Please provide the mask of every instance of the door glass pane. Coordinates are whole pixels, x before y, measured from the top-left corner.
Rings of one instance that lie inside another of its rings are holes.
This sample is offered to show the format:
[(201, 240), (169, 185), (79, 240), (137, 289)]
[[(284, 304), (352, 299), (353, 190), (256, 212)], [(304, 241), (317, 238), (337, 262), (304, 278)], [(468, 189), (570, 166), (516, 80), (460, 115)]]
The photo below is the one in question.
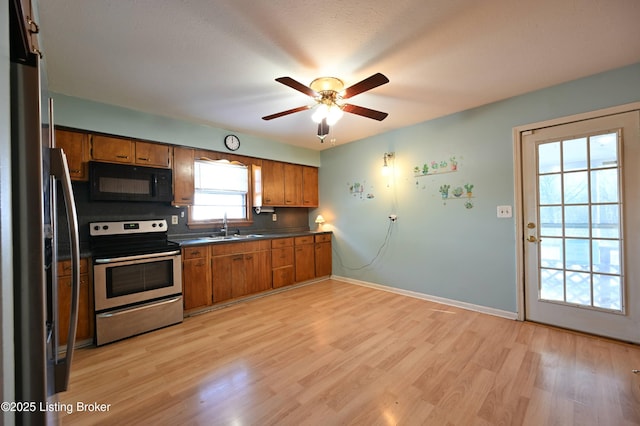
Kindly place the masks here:
[(565, 220), (564, 235), (568, 237), (589, 237), (589, 205), (583, 205), (581, 206), (569, 206), (565, 207)]
[(570, 271), (566, 271), (566, 301), (569, 303), (573, 303), (583, 305), (591, 305), (591, 294), (590, 290), (591, 286), (591, 274)]
[(565, 241), (565, 256), (566, 260), (565, 265), (565, 269), (590, 271), (590, 241), (587, 239), (579, 239), (567, 238)]
[(592, 202), (597, 203), (618, 202), (618, 169), (602, 169), (591, 172), (591, 179), (592, 183), (591, 196)]
[(540, 236), (561, 236), (563, 223), (562, 218), (562, 207), (556, 206), (551, 207), (540, 207)]
[(543, 238), (539, 240), (540, 246), (540, 263), (542, 267), (559, 268), (564, 268), (563, 245), (563, 240), (560, 238)]
[(611, 167), (615, 167), (618, 165), (617, 144), (617, 133), (607, 133), (607, 134), (591, 136), (590, 139), (590, 162), (591, 168)]
[(606, 204), (604, 205), (592, 205), (592, 216), (591, 218), (592, 226), (591, 232), (593, 237), (616, 238), (620, 238), (620, 227), (619, 206), (616, 204)]
[(620, 274), (621, 270), (620, 255), (620, 240), (602, 240), (594, 239), (592, 242), (592, 247), (593, 271), (616, 274)]
[(620, 310), (622, 309), (621, 302), (621, 282), (619, 276), (593, 274), (594, 302), (594, 306), (607, 309)]
[(538, 169), (540, 174), (556, 172), (560, 172), (560, 142), (554, 142), (550, 143), (540, 144), (538, 147)]
[(581, 172), (574, 172), (563, 174), (564, 182), (564, 202), (568, 204), (587, 203), (589, 199), (589, 194), (588, 187), (589, 183), (588, 178), (588, 173), (585, 171)]
[(554, 174), (552, 175), (543, 175), (539, 177), (540, 195), (540, 204), (561, 204), (562, 200), (561, 195), (562, 194), (561, 187), (561, 174)]
[(587, 169), (587, 139), (585, 138), (576, 139), (563, 141), (562, 145), (563, 149), (563, 170), (566, 171)]
[(564, 289), (563, 270), (543, 269), (540, 270), (540, 278), (541, 282), (540, 289), (540, 297), (545, 300), (560, 301), (564, 301)]

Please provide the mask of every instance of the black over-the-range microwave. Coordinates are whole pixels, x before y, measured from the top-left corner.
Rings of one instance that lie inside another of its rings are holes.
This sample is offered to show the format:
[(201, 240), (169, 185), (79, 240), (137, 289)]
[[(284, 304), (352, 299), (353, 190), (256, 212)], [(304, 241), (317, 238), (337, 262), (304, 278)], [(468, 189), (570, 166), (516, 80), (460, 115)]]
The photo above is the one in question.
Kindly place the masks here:
[(134, 201), (157, 202), (171, 202), (173, 198), (172, 189), (172, 173), (171, 169), (156, 168), (124, 164), (107, 163), (91, 161), (89, 165), (90, 199), (98, 201)]

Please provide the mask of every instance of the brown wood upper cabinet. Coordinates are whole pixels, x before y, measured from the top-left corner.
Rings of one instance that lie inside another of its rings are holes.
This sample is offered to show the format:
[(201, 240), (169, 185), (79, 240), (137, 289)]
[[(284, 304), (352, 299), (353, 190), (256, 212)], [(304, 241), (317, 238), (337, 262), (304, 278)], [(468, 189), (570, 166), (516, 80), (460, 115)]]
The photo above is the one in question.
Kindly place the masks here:
[(55, 129), (56, 146), (63, 149), (66, 155), (71, 179), (74, 180), (84, 181), (88, 180), (88, 170), (87, 163), (89, 156), (88, 138), (86, 133), (75, 132)]
[(135, 164), (146, 166), (167, 168), (171, 166), (171, 149), (170, 145), (152, 143), (100, 135), (93, 135), (91, 138), (91, 159), (99, 161)]
[(194, 201), (194, 160), (195, 150), (191, 148), (180, 147), (176, 146), (173, 153), (173, 174), (174, 196), (174, 200), (173, 204), (179, 206), (192, 205)]
[(318, 169), (315, 167), (299, 165), (268, 160), (263, 160), (262, 165), (263, 193), (263, 205), (268, 206), (311, 207), (318, 207)]

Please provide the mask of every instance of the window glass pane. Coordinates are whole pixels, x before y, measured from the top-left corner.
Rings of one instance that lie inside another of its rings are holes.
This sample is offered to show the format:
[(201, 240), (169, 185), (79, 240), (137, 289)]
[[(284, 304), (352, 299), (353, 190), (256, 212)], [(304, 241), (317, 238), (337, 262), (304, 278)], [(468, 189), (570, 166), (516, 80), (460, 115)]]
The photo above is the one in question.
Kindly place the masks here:
[(565, 269), (588, 271), (590, 270), (590, 241), (587, 239), (571, 239), (567, 238), (565, 241)]
[(564, 301), (564, 295), (563, 270), (541, 269), (540, 272), (540, 298), (545, 300), (560, 301)]
[(547, 173), (556, 172), (560, 172), (560, 142), (553, 142), (538, 145), (538, 169), (540, 174)]
[(620, 274), (621, 270), (620, 265), (620, 240), (603, 240), (593, 239), (592, 243), (593, 271), (615, 274)]
[(588, 175), (586, 171), (582, 172), (573, 172), (564, 174), (564, 202), (567, 204), (587, 203), (589, 201), (588, 184)]
[(552, 207), (540, 207), (540, 236), (562, 236), (562, 207), (558, 206)]
[(559, 174), (553, 174), (551, 175), (543, 175), (539, 177), (539, 201), (541, 205), (548, 204), (561, 204), (561, 180)]
[(604, 169), (592, 171), (591, 174), (592, 185), (591, 192), (591, 198), (593, 203), (597, 203), (618, 202), (618, 171), (617, 167), (612, 169)]
[(621, 282), (620, 277), (604, 275), (594, 274), (593, 277), (594, 299), (593, 304), (597, 307), (616, 310), (621, 310), (622, 303), (621, 292)]
[(607, 133), (609, 134), (598, 135), (590, 137), (590, 162), (591, 168), (611, 167), (615, 167), (618, 165), (617, 144), (617, 133)]
[(563, 147), (563, 170), (566, 171), (586, 169), (587, 167), (587, 138), (581, 138), (577, 139), (564, 141), (562, 145)]
[(592, 236), (595, 237), (616, 238), (620, 238), (620, 229), (619, 206), (616, 204), (608, 204), (604, 205), (592, 205)]
[(194, 181), (195, 185), (194, 204), (191, 208), (191, 219), (198, 221), (220, 220), (225, 216), (229, 219), (247, 219), (247, 208), (249, 184), (249, 170), (247, 166), (231, 163), (227, 161), (196, 161), (194, 169)]

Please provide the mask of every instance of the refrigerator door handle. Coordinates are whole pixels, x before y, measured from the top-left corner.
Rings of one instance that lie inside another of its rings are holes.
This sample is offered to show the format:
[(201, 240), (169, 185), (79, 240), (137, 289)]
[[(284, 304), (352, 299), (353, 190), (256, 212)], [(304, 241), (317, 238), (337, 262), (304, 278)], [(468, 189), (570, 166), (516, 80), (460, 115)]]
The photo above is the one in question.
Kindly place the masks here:
[(66, 214), (69, 227), (71, 255), (72, 277), (71, 302), (69, 328), (67, 340), (65, 357), (56, 360), (55, 369), (55, 393), (66, 391), (68, 386), (70, 374), (71, 363), (74, 350), (78, 316), (78, 311), (80, 276), (80, 260), (78, 224), (75, 204), (67, 160), (66, 156), (61, 148), (51, 148), (51, 174), (61, 182), (66, 208)]

